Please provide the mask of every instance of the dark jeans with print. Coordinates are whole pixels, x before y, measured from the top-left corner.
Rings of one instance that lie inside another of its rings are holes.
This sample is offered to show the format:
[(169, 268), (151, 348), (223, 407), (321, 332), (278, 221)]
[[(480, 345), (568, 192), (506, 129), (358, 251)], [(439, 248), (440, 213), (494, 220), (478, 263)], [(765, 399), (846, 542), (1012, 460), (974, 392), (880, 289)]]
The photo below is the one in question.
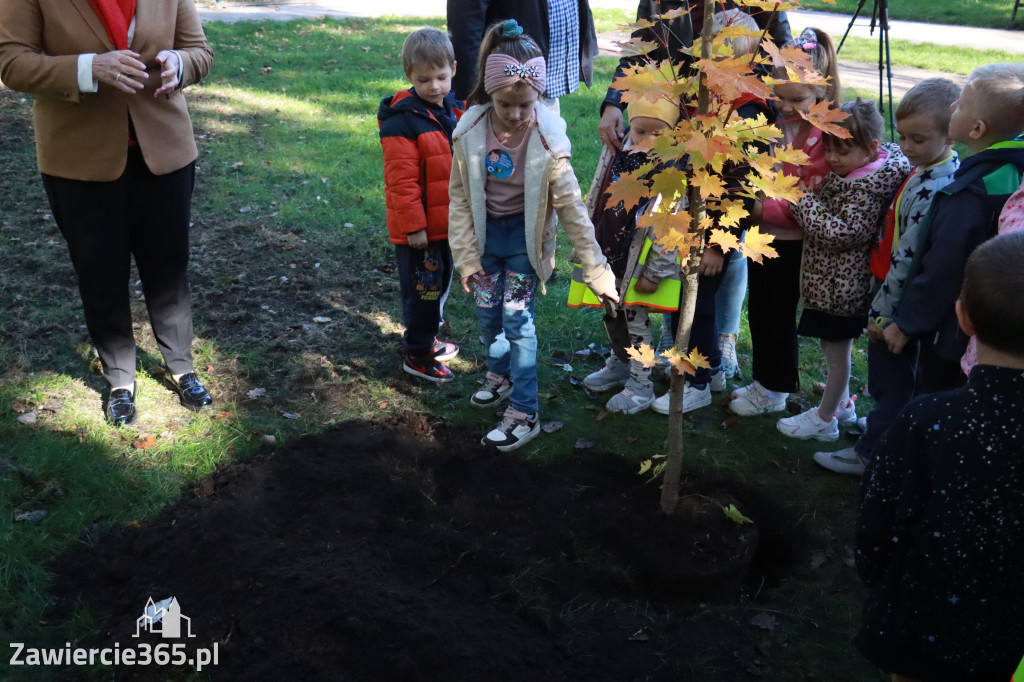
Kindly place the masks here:
[(406, 329), (404, 336), (404, 350), (408, 357), (419, 359), (424, 358), (430, 354), (442, 317), (442, 306), (451, 284), (453, 267), (451, 251), (447, 239), (429, 242), (427, 248), (422, 250), (401, 244), (395, 244), (403, 313), (403, 319)]

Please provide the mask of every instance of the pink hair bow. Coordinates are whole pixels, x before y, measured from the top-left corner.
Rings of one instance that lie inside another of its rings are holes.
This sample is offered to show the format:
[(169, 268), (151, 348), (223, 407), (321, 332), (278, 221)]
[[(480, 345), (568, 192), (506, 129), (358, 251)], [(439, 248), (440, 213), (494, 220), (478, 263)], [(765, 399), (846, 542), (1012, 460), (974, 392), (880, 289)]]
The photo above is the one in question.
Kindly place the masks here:
[(524, 80), (540, 94), (544, 92), (546, 85), (546, 64), (543, 57), (533, 57), (523, 64), (509, 55), (493, 53), (486, 58), (484, 80), (485, 90), (487, 94)]

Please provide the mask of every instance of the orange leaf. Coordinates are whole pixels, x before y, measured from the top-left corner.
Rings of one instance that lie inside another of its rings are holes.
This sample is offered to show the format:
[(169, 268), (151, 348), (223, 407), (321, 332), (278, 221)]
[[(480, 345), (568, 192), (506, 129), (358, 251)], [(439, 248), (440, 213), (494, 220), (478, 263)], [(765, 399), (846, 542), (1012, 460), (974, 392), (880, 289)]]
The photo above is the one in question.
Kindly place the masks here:
[(759, 227), (755, 225), (748, 230), (746, 235), (746, 239), (742, 246), (742, 251), (745, 256), (758, 263), (762, 263), (762, 257), (772, 258), (777, 256), (777, 251), (769, 245), (774, 240), (774, 236), (760, 234)]
[(664, 356), (679, 374), (688, 375), (695, 375), (697, 368), (710, 368), (706, 356), (700, 354), (696, 348), (688, 354), (683, 354), (676, 347), (663, 352)]
[(627, 354), (631, 359), (640, 363), (645, 368), (651, 368), (656, 362), (654, 349), (647, 344), (641, 344), (639, 349), (632, 347), (626, 349)]
[(608, 194), (607, 205), (612, 208), (621, 202), (628, 207), (633, 207), (652, 194), (645, 182), (634, 172), (620, 174), (618, 178), (608, 186)]
[(133, 442), (133, 447), (136, 449), (151, 449), (156, 445), (157, 441), (156, 437), (150, 434), (147, 434), (142, 436), (139, 440)]
[(835, 124), (849, 117), (849, 113), (843, 111), (837, 108), (832, 108), (828, 102), (823, 101), (813, 104), (807, 113), (800, 112), (801, 116), (815, 127), (824, 132), (840, 138), (849, 138), (853, 135), (847, 130)]
[(226, 419), (230, 417), (232, 413), (227, 411), (222, 411), (212, 415), (212, 419)]

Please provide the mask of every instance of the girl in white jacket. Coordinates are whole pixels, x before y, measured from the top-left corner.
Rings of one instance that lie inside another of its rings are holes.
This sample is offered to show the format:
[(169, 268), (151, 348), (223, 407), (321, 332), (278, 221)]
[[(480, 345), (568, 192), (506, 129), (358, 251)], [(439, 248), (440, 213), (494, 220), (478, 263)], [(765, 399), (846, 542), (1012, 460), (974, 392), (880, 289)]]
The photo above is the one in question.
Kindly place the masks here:
[(538, 48), (513, 19), (490, 27), (481, 45), (477, 84), (468, 100), (471, 105), (458, 124), (453, 137), (453, 162), (450, 189), (449, 241), (464, 290), (474, 293), (477, 315), (487, 347), (487, 374), (483, 386), (470, 398), (472, 404), (486, 408), (510, 399), (502, 421), (481, 440), (504, 451), (516, 449), (539, 434), (536, 358), (537, 342), (534, 320), (535, 293), (549, 278), (554, 268), (556, 213), (582, 262), (584, 280), (598, 296), (617, 302), (614, 276), (598, 246), (570, 161), (570, 147), (564, 120), (544, 106), (535, 106), (545, 87), (545, 62)]

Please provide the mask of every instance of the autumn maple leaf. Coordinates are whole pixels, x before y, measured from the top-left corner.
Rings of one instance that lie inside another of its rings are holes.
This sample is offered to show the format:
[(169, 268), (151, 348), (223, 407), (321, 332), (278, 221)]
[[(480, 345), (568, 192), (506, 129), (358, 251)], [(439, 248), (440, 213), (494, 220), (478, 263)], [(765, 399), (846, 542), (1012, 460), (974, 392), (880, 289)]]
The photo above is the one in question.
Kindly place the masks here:
[(769, 245), (774, 240), (774, 236), (760, 233), (759, 226), (756, 225), (747, 230), (745, 241), (741, 247), (744, 256), (761, 265), (763, 257), (773, 258), (777, 256), (777, 251)]
[(634, 172), (626, 172), (620, 174), (618, 178), (608, 186), (608, 193), (607, 206), (614, 207), (621, 201), (627, 207), (632, 207), (638, 204), (644, 199), (650, 196), (650, 191), (646, 182)]
[(699, 189), (701, 197), (706, 199), (711, 196), (718, 197), (723, 195), (727, 190), (724, 179), (721, 175), (708, 173), (706, 169), (701, 168), (694, 170), (692, 181), (693, 185)]
[(848, 138), (852, 137), (851, 133), (844, 128), (835, 124), (849, 117), (849, 113), (845, 112), (840, 109), (831, 107), (829, 102), (824, 101), (813, 104), (808, 112), (799, 112), (801, 116), (815, 127), (828, 134), (841, 138)]
[(658, 43), (651, 41), (645, 41), (640, 39), (632, 38), (627, 41), (614, 41), (614, 44), (618, 46), (620, 51), (621, 56), (636, 56), (645, 55), (659, 48)]
[(734, 234), (726, 230), (718, 229), (711, 230), (711, 235), (709, 240), (711, 244), (719, 246), (724, 254), (732, 250), (740, 250), (740, 243), (738, 237)]
[(683, 353), (676, 348), (672, 348), (663, 352), (662, 354), (672, 367), (680, 374), (694, 376), (698, 368), (705, 368), (710, 369), (707, 357), (703, 355), (696, 349), (687, 354)]
[(749, 213), (743, 202), (737, 199), (724, 199), (712, 208), (719, 213), (718, 224), (723, 227), (736, 227), (743, 218), (747, 217)]
[(631, 347), (626, 349), (626, 353), (631, 360), (639, 362), (645, 369), (656, 365), (655, 351), (649, 344), (641, 344), (639, 348)]

